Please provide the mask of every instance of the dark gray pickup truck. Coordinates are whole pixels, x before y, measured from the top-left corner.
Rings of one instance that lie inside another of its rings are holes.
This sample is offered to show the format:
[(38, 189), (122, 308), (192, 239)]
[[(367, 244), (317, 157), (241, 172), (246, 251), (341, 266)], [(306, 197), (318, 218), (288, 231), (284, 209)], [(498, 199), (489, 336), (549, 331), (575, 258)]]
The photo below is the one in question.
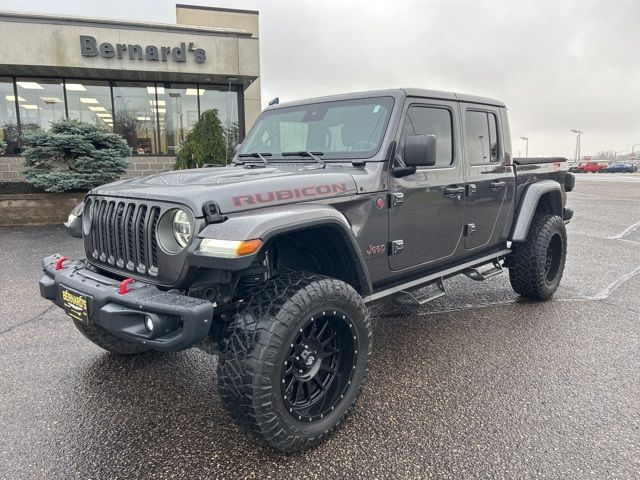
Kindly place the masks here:
[(564, 204), (575, 182), (563, 158), (513, 159), (505, 105), (497, 100), (410, 88), (334, 96), (273, 106), (263, 112), (237, 151), (233, 165), (162, 173), (144, 178), (116, 182), (92, 190), (70, 216), (67, 225), (73, 235), (83, 238), (87, 259), (70, 260), (58, 254), (45, 258), (40, 294), (65, 309), (81, 333), (97, 345), (115, 354), (137, 354), (147, 350), (176, 351), (196, 346), (219, 356), (217, 378), (221, 397), (237, 421), (282, 451), (297, 451), (324, 440), (353, 406), (364, 381), (372, 343), (372, 329), (366, 304), (391, 297), (400, 302), (421, 305), (444, 295), (446, 279), (460, 273), (480, 282), (507, 269), (513, 289), (524, 297), (545, 301), (556, 291), (563, 273), (567, 244), (565, 225), (573, 214)]

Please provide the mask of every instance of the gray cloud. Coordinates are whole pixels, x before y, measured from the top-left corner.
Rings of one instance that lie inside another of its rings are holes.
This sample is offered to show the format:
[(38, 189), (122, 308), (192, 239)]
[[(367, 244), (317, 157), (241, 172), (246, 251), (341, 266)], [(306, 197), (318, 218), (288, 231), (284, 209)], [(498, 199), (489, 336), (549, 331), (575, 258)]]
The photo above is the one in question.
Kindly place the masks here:
[[(584, 129), (583, 152), (587, 154), (606, 149), (623, 150), (640, 141), (640, 63), (637, 59), (640, 42), (640, 3), (636, 0), (422, 0), (389, 1), (299, 0), (220, 0), (215, 2), (195, 1), (186, 3), (256, 9), (261, 11), (261, 52), (263, 102), (278, 96), (284, 101), (313, 96), (367, 89), (407, 86), (464, 92), (500, 98), (509, 106), (513, 139), (526, 135), (530, 137), (530, 155), (572, 155), (575, 137), (567, 131), (572, 128)], [(147, 0), (137, 1), (112, 0), (107, 3), (72, 0), (56, 3), (54, 13), (50, 2), (42, 0), (0, 0), (0, 9), (164, 22), (175, 22), (174, 3)], [(514, 141), (514, 151), (522, 150), (522, 141)]]

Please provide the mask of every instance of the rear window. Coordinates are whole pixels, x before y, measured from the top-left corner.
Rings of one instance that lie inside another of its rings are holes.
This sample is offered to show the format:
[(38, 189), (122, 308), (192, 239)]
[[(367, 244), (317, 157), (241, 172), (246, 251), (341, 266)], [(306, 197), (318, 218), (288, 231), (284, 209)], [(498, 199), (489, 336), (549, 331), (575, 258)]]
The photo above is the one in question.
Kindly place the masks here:
[(497, 133), (497, 119), (494, 113), (483, 111), (468, 110), (465, 116), (466, 142), (467, 157), (470, 164), (475, 165), (482, 164), (497, 163), (499, 160), (499, 141)]

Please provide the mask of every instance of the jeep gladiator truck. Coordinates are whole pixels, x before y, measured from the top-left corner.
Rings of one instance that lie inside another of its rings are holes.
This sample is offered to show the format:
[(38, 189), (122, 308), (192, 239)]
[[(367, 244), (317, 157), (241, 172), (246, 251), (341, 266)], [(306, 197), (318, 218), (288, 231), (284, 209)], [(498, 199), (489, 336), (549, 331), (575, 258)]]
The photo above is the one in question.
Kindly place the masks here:
[(445, 294), (445, 280), (460, 273), (481, 281), (507, 269), (513, 290), (527, 298), (546, 301), (556, 292), (563, 273), (567, 243), (565, 224), (573, 215), (564, 203), (575, 182), (563, 158), (513, 159), (505, 104), (498, 101), (474, 96), (415, 89), (401, 89), (325, 97), (269, 107), (258, 118), (228, 166), (166, 172), (142, 178), (119, 181), (93, 189), (71, 214), (67, 225), (73, 235), (83, 238), (87, 258), (72, 260), (58, 254), (44, 258), (40, 294), (65, 309), (83, 336), (111, 353), (129, 355), (151, 350), (176, 351), (196, 346), (218, 356), (217, 379), (220, 395), (235, 420), (276, 448), (290, 453), (321, 442), (339, 425), (356, 400), (365, 377), (373, 340), (367, 304), (393, 296), (402, 303), (421, 305)]

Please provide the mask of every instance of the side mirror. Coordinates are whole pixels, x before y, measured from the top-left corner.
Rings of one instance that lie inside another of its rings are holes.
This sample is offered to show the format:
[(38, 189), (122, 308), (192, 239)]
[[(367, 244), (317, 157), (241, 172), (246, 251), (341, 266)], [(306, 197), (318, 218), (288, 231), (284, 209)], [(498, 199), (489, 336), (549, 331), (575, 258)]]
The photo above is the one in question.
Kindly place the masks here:
[(406, 136), (404, 143), (404, 161), (405, 165), (413, 167), (424, 166), (434, 166), (436, 162), (436, 148), (437, 140), (435, 135), (415, 135), (411, 136)]

